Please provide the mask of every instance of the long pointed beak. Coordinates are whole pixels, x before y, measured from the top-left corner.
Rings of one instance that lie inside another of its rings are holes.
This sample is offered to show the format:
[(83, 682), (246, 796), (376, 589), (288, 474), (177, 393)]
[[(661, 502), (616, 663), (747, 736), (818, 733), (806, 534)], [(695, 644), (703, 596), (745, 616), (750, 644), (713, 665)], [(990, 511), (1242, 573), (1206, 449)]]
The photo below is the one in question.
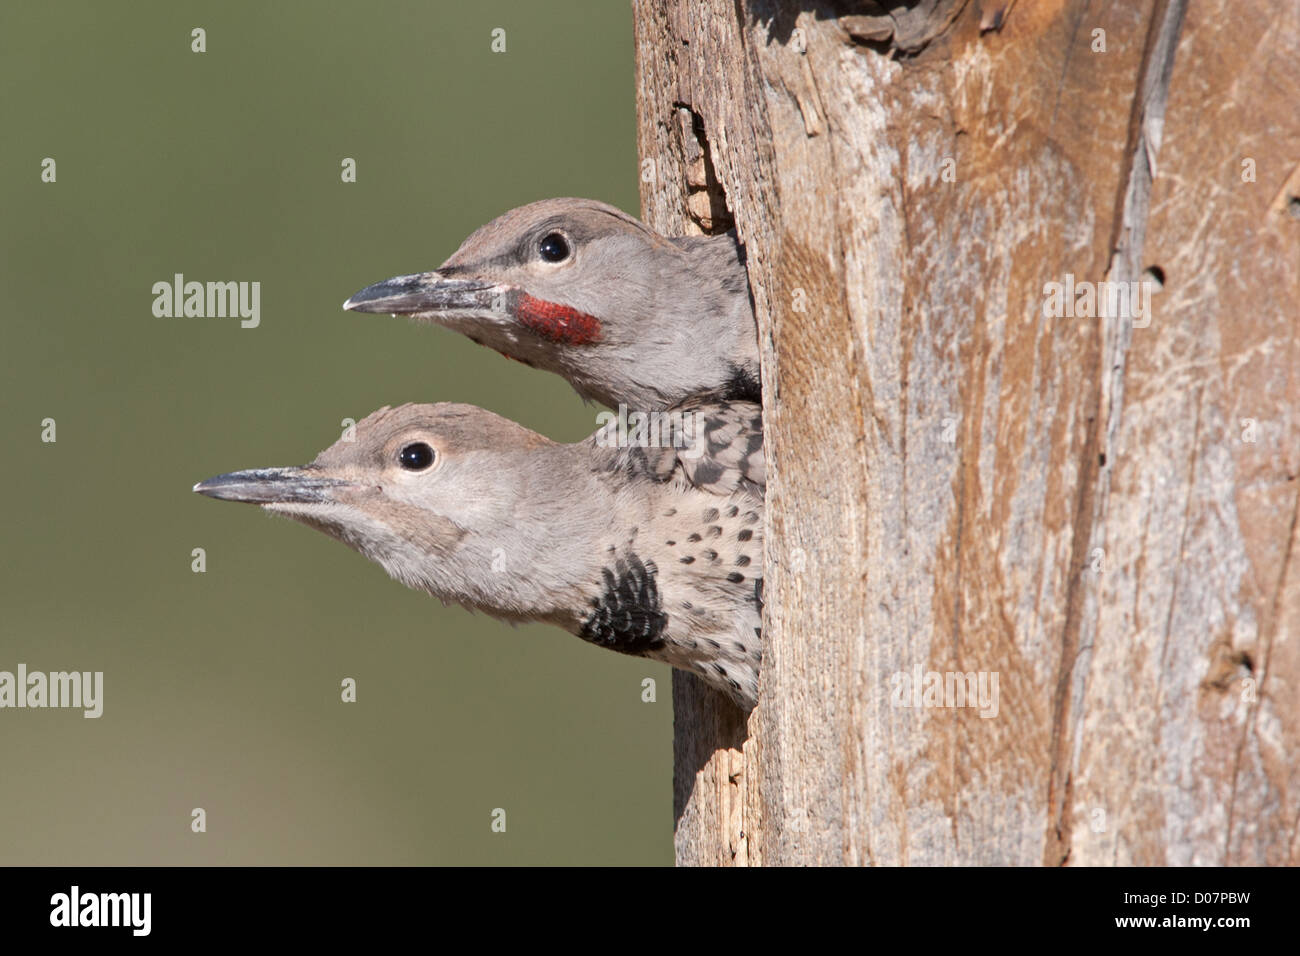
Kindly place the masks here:
[(395, 277), (369, 286), (351, 296), (343, 305), (344, 310), (386, 314), (415, 314), (435, 312), (480, 312), (492, 309), (504, 288), (482, 279), (448, 277), (436, 271)]
[(334, 493), (341, 488), (348, 487), (351, 483), (342, 480), (323, 476), (309, 468), (285, 467), (246, 470), (218, 475), (193, 485), (193, 491), (212, 498), (263, 505), (281, 503), (328, 503), (334, 500)]

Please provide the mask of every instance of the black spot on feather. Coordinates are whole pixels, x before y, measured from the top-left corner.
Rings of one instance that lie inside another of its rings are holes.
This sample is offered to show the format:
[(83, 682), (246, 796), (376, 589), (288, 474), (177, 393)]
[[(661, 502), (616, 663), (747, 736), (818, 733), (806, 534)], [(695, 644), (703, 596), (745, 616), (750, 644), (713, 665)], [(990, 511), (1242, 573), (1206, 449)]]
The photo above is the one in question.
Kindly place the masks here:
[(761, 402), (761, 386), (757, 370), (751, 366), (732, 365), (729, 377), (723, 387), (723, 394), (726, 398), (757, 403)]
[(583, 624), (579, 636), (593, 643), (627, 654), (641, 656), (664, 646), (662, 635), (667, 623), (667, 615), (662, 612), (656, 579), (657, 569), (652, 561), (643, 562), (633, 553), (602, 570), (604, 589), (602, 596), (591, 600), (592, 612)]

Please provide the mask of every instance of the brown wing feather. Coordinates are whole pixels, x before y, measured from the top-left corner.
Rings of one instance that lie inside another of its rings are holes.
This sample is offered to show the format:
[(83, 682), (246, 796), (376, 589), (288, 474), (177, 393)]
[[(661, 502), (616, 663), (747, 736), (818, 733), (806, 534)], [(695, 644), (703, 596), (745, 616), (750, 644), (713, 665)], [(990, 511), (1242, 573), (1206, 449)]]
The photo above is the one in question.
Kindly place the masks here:
[(765, 488), (765, 469), (761, 407), (754, 403), (720, 400), (706, 395), (691, 399), (644, 421), (644, 431), (637, 433), (638, 420), (630, 418), (627, 444), (620, 445), (617, 436), (618, 422), (612, 422), (587, 439), (587, 443), (608, 448), (612, 455), (604, 461), (611, 468), (666, 481), (678, 474), (695, 487), (721, 496), (744, 490), (762, 498)]

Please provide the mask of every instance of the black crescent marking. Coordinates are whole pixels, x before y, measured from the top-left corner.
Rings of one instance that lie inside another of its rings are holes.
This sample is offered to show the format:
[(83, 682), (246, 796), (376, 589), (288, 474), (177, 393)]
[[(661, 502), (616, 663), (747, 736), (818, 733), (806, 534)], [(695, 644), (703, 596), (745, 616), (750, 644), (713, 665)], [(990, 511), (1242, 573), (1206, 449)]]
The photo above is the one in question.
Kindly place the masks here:
[(643, 562), (633, 553), (602, 570), (604, 589), (601, 597), (591, 599), (592, 612), (584, 622), (579, 634), (584, 640), (628, 655), (643, 656), (664, 646), (663, 632), (669, 619), (663, 611), (656, 580), (657, 569), (653, 561)]

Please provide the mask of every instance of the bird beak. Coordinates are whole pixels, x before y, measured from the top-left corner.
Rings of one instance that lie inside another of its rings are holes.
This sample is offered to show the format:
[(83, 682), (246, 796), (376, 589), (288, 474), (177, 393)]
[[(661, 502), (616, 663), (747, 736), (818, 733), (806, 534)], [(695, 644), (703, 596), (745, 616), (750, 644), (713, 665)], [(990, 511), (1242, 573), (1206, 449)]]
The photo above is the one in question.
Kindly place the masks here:
[(448, 277), (435, 271), (395, 277), (369, 286), (350, 297), (343, 305), (344, 310), (385, 314), (407, 314), (465, 312), (479, 313), (500, 307), (500, 295), (505, 291), (503, 287), (481, 279)]
[(250, 503), (259, 505), (300, 503), (305, 504), (322, 504), (334, 501), (336, 492), (341, 488), (350, 486), (349, 482), (324, 476), (310, 468), (284, 467), (245, 470), (218, 475), (200, 482), (192, 487), (194, 492), (217, 499)]

